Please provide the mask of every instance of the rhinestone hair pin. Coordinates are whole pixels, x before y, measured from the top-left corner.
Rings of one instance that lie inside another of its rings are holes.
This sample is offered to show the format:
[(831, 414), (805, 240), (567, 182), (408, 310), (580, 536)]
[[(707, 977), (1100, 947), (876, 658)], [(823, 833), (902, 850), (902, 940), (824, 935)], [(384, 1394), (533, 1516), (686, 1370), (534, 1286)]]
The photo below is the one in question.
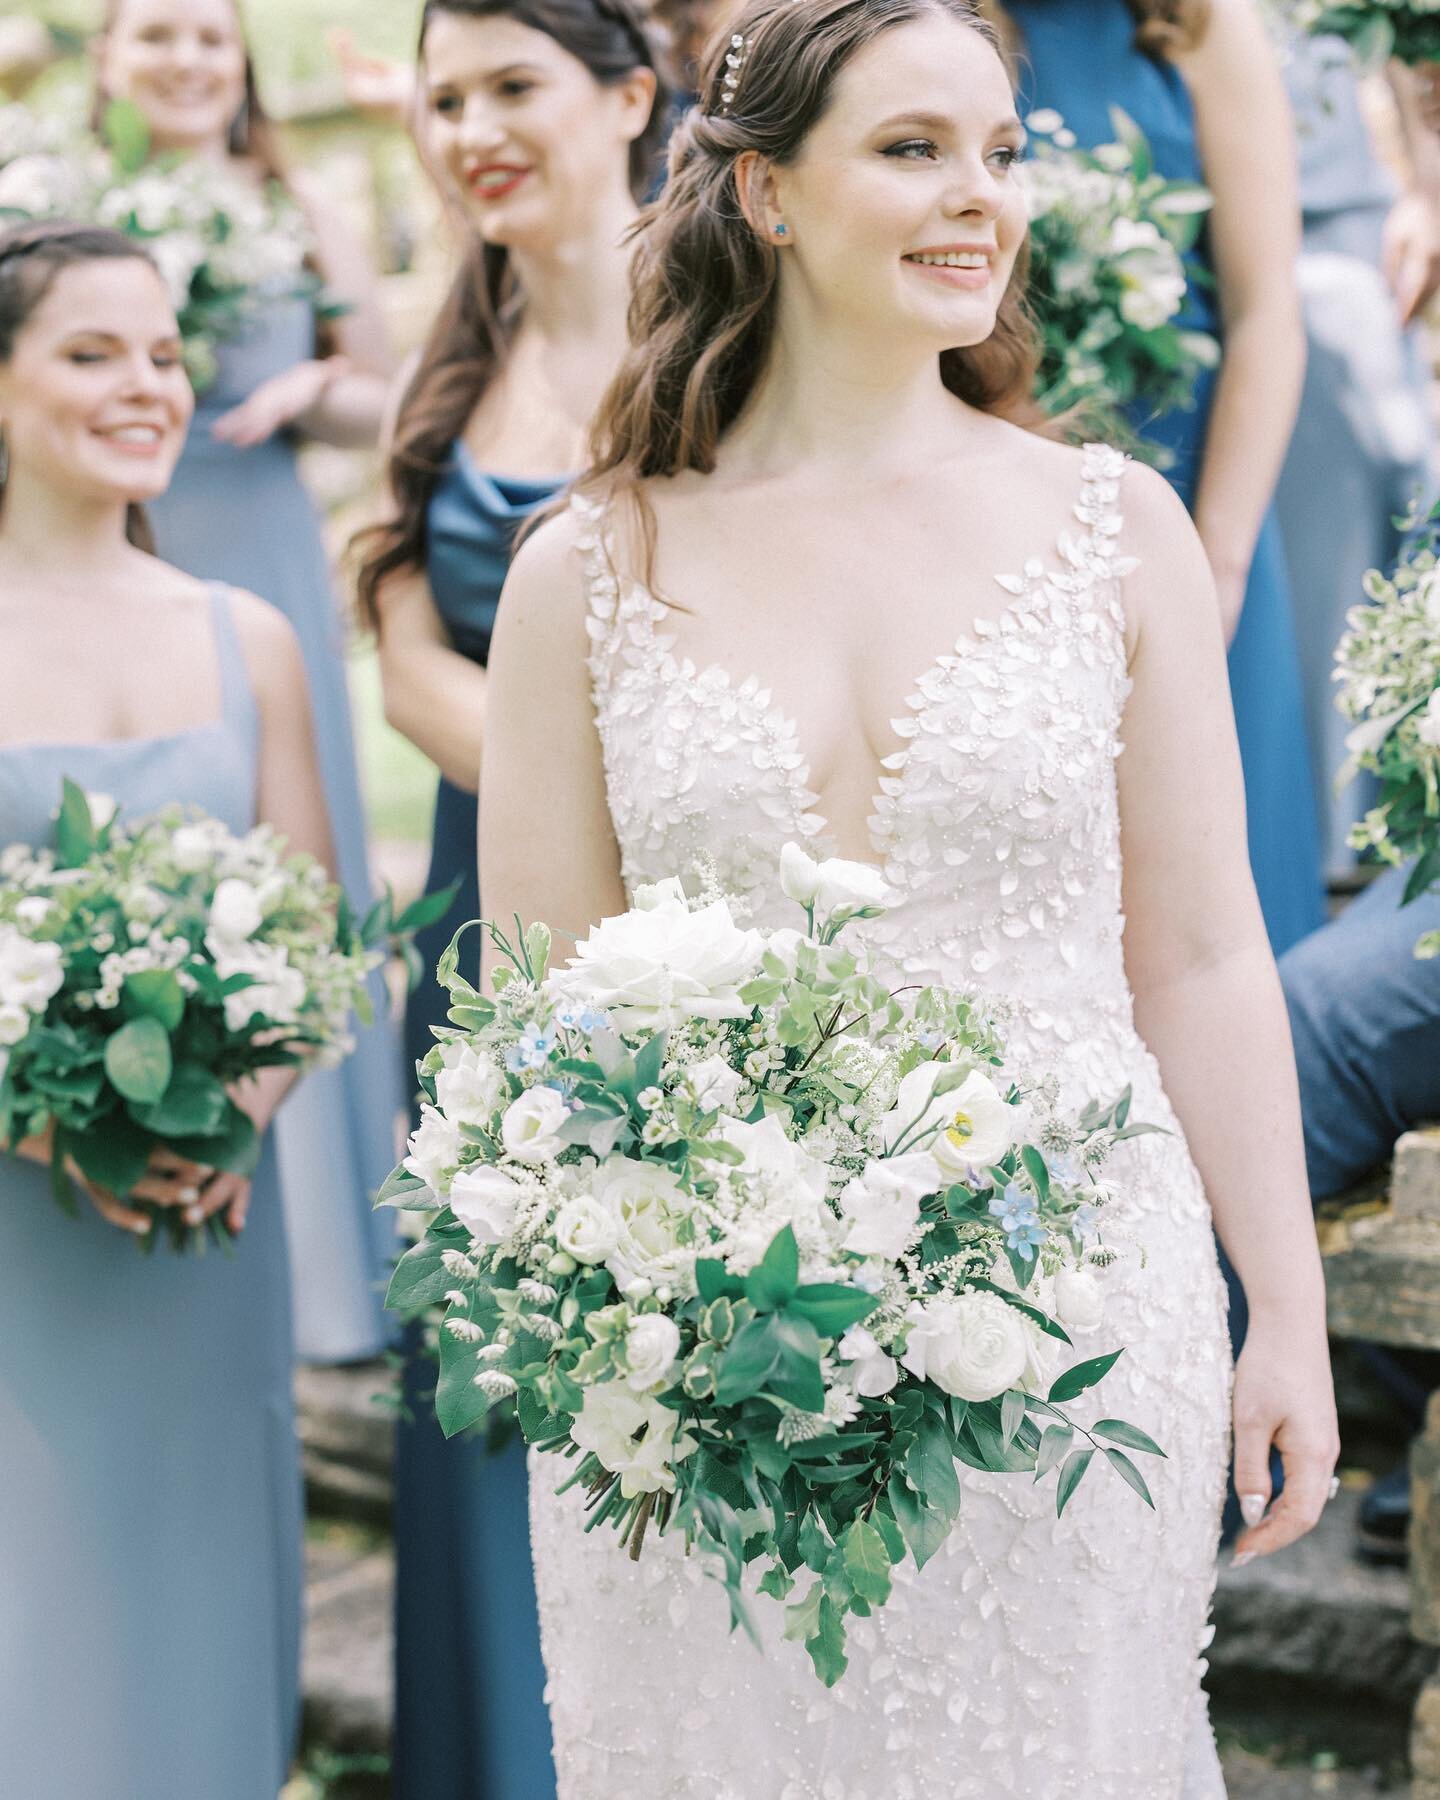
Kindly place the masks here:
[(725, 57), (726, 71), (721, 84), (720, 115), (728, 114), (737, 93), (742, 70), (748, 55), (747, 39), (742, 35), (733, 33), (730, 42), (730, 48)]

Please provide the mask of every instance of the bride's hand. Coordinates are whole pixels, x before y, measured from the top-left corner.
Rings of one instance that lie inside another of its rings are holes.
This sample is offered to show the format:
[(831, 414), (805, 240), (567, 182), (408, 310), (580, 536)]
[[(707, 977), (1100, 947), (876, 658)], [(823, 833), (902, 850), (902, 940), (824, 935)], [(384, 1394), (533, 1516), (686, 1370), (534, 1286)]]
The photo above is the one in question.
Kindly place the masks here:
[[(1315, 1526), (1327, 1500), (1340, 1446), (1328, 1352), (1324, 1335), (1306, 1324), (1252, 1312), (1247, 1339), (1237, 1364), (1234, 1393), (1235, 1481), (1247, 1527), (1236, 1544), (1235, 1565), (1270, 1554), (1297, 1540)], [(1283, 1493), (1271, 1511), (1270, 1453), (1272, 1444), (1279, 1450), (1284, 1472)]]

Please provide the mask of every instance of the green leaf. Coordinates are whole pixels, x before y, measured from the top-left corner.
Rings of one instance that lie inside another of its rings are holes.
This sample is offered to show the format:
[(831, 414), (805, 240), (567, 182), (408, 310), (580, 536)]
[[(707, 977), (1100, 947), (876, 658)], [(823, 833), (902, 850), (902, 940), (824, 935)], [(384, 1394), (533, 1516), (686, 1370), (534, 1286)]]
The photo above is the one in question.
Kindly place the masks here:
[(766, 1389), (803, 1411), (819, 1413), (825, 1402), (824, 1385), (820, 1367), (822, 1352), (821, 1342), (815, 1328), (806, 1320), (778, 1314), (770, 1316), (768, 1322), (777, 1353), (774, 1368), (766, 1384)]
[(1149, 1506), (1154, 1510), (1154, 1502), (1142, 1474), (1128, 1456), (1120, 1449), (1106, 1447), (1104, 1454), (1118, 1474), (1140, 1497)]
[(1081, 1362), (1065, 1372), (1052, 1384), (1047, 1397), (1052, 1403), (1068, 1402), (1097, 1383), (1105, 1376), (1124, 1352), (1117, 1351)]
[(1013, 1442), (1025, 1415), (1026, 1407), (1026, 1398), (1023, 1392), (1013, 1389), (1006, 1392), (1003, 1397), (1001, 1411), (1001, 1434), (1004, 1444), (1008, 1448)]
[(842, 1618), (839, 1610), (828, 1596), (823, 1596), (819, 1604), (819, 1623), (817, 1633), (804, 1642), (817, 1673), (826, 1687), (833, 1687), (845, 1672), (848, 1662), (844, 1652), (845, 1636)]
[(817, 1634), (819, 1629), (819, 1608), (824, 1592), (823, 1582), (816, 1580), (801, 1599), (790, 1603), (785, 1607), (786, 1621), (782, 1635), (787, 1640), (807, 1640)]
[(56, 1157), (61, 1164), (66, 1156), (72, 1157), (87, 1178), (123, 1199), (145, 1172), (154, 1143), (153, 1136), (133, 1124), (125, 1114), (112, 1113), (100, 1124), (82, 1133), (57, 1132)]
[(427, 1238), (411, 1247), (400, 1259), (392, 1274), (385, 1301), (386, 1307), (409, 1313), (442, 1301), (446, 1292), (457, 1286), (456, 1280), (443, 1267), (443, 1256), (447, 1245), (437, 1240)]
[(667, 1035), (662, 1032), (650, 1038), (635, 1055), (636, 1088), (638, 1092), (658, 1084), (663, 1066)]
[(943, 1544), (949, 1533), (949, 1520), (930, 1507), (906, 1485), (903, 1477), (897, 1472), (891, 1476), (888, 1492), (897, 1523), (919, 1569), (923, 1567)]
[(759, 1311), (777, 1311), (788, 1304), (795, 1294), (798, 1286), (799, 1266), (798, 1244), (792, 1226), (786, 1225), (773, 1239), (762, 1260), (751, 1273), (745, 1283), (746, 1295)]
[(1037, 1481), (1050, 1472), (1068, 1453), (1073, 1442), (1074, 1434), (1073, 1428), (1067, 1423), (1056, 1422), (1047, 1425), (1042, 1435), (1036, 1459), (1035, 1477)]
[(715, 1398), (719, 1405), (728, 1406), (757, 1395), (763, 1391), (778, 1360), (778, 1348), (771, 1335), (774, 1315), (751, 1320), (737, 1332), (721, 1359), (716, 1380)]
[(721, 1260), (701, 1257), (695, 1264), (695, 1277), (700, 1298), (707, 1305), (722, 1297), (738, 1298), (744, 1291), (744, 1283), (739, 1277), (730, 1276)]
[(415, 1196), (429, 1193), (426, 1184), (402, 1165), (392, 1171), (376, 1194), (373, 1204), (375, 1208), (386, 1206), (407, 1207)]
[(1050, 1190), (1049, 1171), (1042, 1154), (1032, 1146), (1026, 1145), (1021, 1148), (1021, 1160), (1033, 1183), (1039, 1200), (1042, 1204), (1048, 1199)]
[(867, 1601), (880, 1605), (888, 1599), (891, 1588), (891, 1561), (885, 1542), (876, 1526), (867, 1519), (857, 1519), (846, 1530), (841, 1541), (845, 1569), (855, 1594)]
[(227, 1096), (225, 1113), (217, 1131), (201, 1136), (177, 1135), (167, 1139), (167, 1147), (176, 1155), (236, 1173), (252, 1176), (259, 1162), (261, 1140), (250, 1117)]
[(881, 1536), (892, 1565), (900, 1563), (906, 1554), (906, 1546), (903, 1534), (892, 1512), (887, 1509), (887, 1502), (881, 1501), (870, 1516)]
[(484, 1418), (492, 1403), (482, 1391), (474, 1385), (474, 1377), (482, 1367), (479, 1357), (480, 1346), (462, 1343), (444, 1330), (440, 1334), (440, 1369), (435, 1398), (436, 1419), (448, 1439)]
[(185, 996), (175, 972), (171, 970), (152, 969), (139, 971), (126, 977), (122, 990), (122, 1006), (128, 1018), (148, 1017), (155, 1019), (169, 1032), (173, 1033), (180, 1024), (185, 1008)]
[(983, 1278), (969, 1277), (967, 1285), (996, 1295), (1024, 1314), (1046, 1334), (1069, 1345), (1073, 1342), (1062, 1327), (1041, 1310), (1011, 1291)]
[(953, 1449), (949, 1434), (937, 1420), (927, 1416), (920, 1421), (916, 1441), (905, 1460), (905, 1471), (911, 1482), (925, 1497), (929, 1504), (951, 1521), (959, 1512), (961, 1496)]
[(783, 1601), (793, 1589), (795, 1585), (793, 1577), (788, 1574), (782, 1565), (777, 1563), (767, 1570), (761, 1577), (757, 1584), (757, 1592)]
[(166, 1138), (212, 1135), (222, 1130), (230, 1102), (225, 1088), (209, 1070), (196, 1063), (182, 1063), (174, 1069), (162, 1098), (155, 1105), (132, 1112), (136, 1122), (146, 1129)]
[[(390, 929), (395, 936), (413, 934), (440, 922), (447, 914), (459, 893), (462, 883), (458, 878), (443, 889), (426, 894), (411, 903), (394, 919)], [(371, 920), (376, 909), (372, 909), (372, 914), (367, 916), (366, 927), (371, 927)], [(362, 941), (366, 941), (362, 927)]]
[(62, 781), (62, 797), (57, 820), (56, 833), (57, 856), (60, 866), (66, 868), (78, 867), (87, 861), (96, 848), (97, 836), (84, 790), (66, 776)]
[(817, 1573), (824, 1569), (830, 1558), (832, 1545), (813, 1513), (807, 1512), (800, 1521), (797, 1545), (799, 1553), (807, 1566)]
[(1166, 1454), (1157, 1443), (1137, 1427), (1120, 1420), (1105, 1419), (1096, 1423), (1092, 1429), (1094, 1434), (1107, 1438), (1130, 1449), (1164, 1458)]
[(839, 1337), (851, 1326), (869, 1316), (879, 1304), (879, 1297), (842, 1283), (814, 1283), (799, 1287), (787, 1309), (790, 1313), (804, 1318), (824, 1337)]
[(1090, 1447), (1071, 1454), (1061, 1468), (1057, 1484), (1057, 1516), (1062, 1514), (1089, 1465), (1094, 1453)]
[(142, 1105), (153, 1105), (163, 1097), (172, 1072), (172, 1056), (169, 1036), (164, 1027), (154, 1018), (140, 1018), (125, 1024), (106, 1041), (104, 1061), (106, 1072), (112, 1085), (124, 1098)]

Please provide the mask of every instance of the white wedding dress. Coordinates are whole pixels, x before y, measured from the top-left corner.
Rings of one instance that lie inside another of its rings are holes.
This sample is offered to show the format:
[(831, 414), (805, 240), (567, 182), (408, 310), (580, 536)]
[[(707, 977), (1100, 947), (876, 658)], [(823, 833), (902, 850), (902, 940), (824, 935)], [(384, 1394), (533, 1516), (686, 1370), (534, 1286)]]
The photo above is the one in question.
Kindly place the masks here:
[[(781, 1641), (782, 1607), (756, 1599), (766, 1652), (728, 1630), (724, 1593), (675, 1538), (649, 1539), (637, 1564), (606, 1529), (581, 1534), (579, 1495), (552, 1493), (569, 1465), (531, 1453), (533, 1547), (561, 1800), (1214, 1800), (1225, 1793), (1200, 1684), (1227, 1456), (1230, 1356), (1208, 1204), (1150, 1054), (1137, 1036), (1121, 953), (1120, 856), (1114, 765), (1128, 686), (1118, 551), (1123, 457), (1098, 445), (1086, 449), (1076, 519), (1053, 557), (1000, 580), (1011, 600), (919, 675), (870, 820), (874, 852), (900, 902), (867, 930), (894, 975), (978, 991), (1013, 1003), (1008, 1032), (1019, 1066), (1056, 1076), (1066, 1099), (1110, 1098), (1132, 1083), (1135, 1117), (1170, 1128), (1119, 1147), (1106, 1229), (1124, 1253), (1110, 1273), (1103, 1329), (1077, 1339), (1077, 1356), (1124, 1344), (1127, 1354), (1077, 1415), (1124, 1417), (1152, 1433), (1169, 1460), (1143, 1459), (1158, 1509), (1151, 1513), (1108, 1467), (1094, 1465), (1060, 1521), (1053, 1483), (962, 1471), (965, 1501), (953, 1536), (920, 1574), (907, 1561), (888, 1606), (850, 1627), (850, 1668), (833, 1691), (822, 1688), (801, 1645)], [(680, 872), (705, 855), (762, 924), (794, 923), (775, 886), (778, 851), (789, 838), (828, 849), (798, 736), (760, 675), (697, 667), (669, 651), (663, 605), (612, 574), (600, 516), (578, 499), (585, 527), (594, 697), (626, 887)]]

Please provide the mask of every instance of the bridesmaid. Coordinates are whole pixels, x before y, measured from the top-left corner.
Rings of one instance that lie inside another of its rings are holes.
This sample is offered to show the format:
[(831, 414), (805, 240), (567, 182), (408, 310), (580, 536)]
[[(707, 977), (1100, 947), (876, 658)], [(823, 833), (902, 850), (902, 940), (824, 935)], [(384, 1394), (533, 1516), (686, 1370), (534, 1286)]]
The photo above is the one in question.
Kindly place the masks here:
[[(375, 274), (319, 192), (283, 168), (256, 87), (234, 0), (111, 0), (96, 51), (99, 101), (122, 96), (144, 112), (155, 149), (212, 158), (246, 181), (279, 180), (305, 212), (314, 231), (316, 267), (331, 292), (352, 306), (322, 344), (310, 303), (278, 294), (248, 334), (221, 347), (219, 378), (201, 397), (175, 480), (152, 514), (159, 548), (167, 558), (197, 576), (228, 581), (265, 594), (290, 618), (304, 652), (339, 875), (355, 907), (369, 905), (371, 880), (347, 689), (345, 638), (316, 513), (302, 485), (296, 462), (297, 435), (353, 446), (376, 442), (386, 387), (386, 345), (374, 302)], [(310, 1073), (278, 1128), (279, 1156), (294, 1277), (298, 1346), (306, 1360), (334, 1361), (374, 1354), (382, 1342), (382, 1257), (390, 1242), (391, 1219), (371, 1213), (369, 1199), (394, 1162), (396, 1125), (403, 1097), (399, 1050), (378, 976), (374, 986), (378, 1025), (360, 1032), (356, 1054), (340, 1069)]]
[(1230, 651), (1230, 678), (1245, 774), (1250, 854), (1271, 943), (1277, 955), (1323, 921), (1316, 800), (1305, 742), (1303, 702), (1289, 586), (1271, 499), (1295, 418), (1303, 367), (1303, 333), (1292, 275), (1298, 244), (1298, 206), (1287, 104), (1277, 62), (1252, 0), (1006, 0), (1001, 19), (1017, 51), (1024, 110), (1053, 108), (1086, 147), (1114, 138), (1110, 107), (1122, 107), (1149, 138), (1158, 171), (1170, 178), (1205, 181), (1215, 197), (1208, 230), (1193, 265), (1182, 323), (1221, 335), (1226, 350), (1220, 371), (1201, 374), (1193, 409), (1136, 418), (1137, 427), (1177, 458), (1167, 474), (1192, 511), (1216, 578)]
[[(301, 1486), (292, 1416), (289, 1282), (271, 1133), (253, 1182), (158, 1156), (134, 1193), (197, 1215), (222, 1209), (238, 1237), (233, 1256), (144, 1255), (133, 1239), (148, 1223), (126, 1200), (76, 1181), (91, 1202), (77, 1219), (56, 1207), (38, 1142), (0, 1149), (0, 1756), (6, 1791), (29, 1800), (159, 1800), (160, 1795), (259, 1800), (283, 1783), (297, 1732), (301, 1585)], [(136, 504), (161, 494), (180, 453), (192, 405), (172, 308), (159, 273), (132, 241), (108, 231), (62, 224), (24, 226), (0, 240), (0, 793), (0, 842), (48, 843), (62, 774), (114, 797), (128, 814), (191, 801), (243, 832), (262, 819), (327, 861), (330, 849), (298, 644), (283, 616), (250, 594), (199, 581), (152, 557)], [(236, 1095), (264, 1132), (292, 1073), (274, 1070)]]
[[(478, 915), (476, 815), (490, 631), (516, 533), (581, 461), (586, 424), (625, 348), (630, 227), (653, 176), (667, 109), (653, 48), (629, 0), (429, 0), (422, 19), (419, 135), (444, 189), (462, 210), (470, 236), (462, 268), (401, 399), (390, 466), (395, 516), (371, 535), (360, 595), (378, 634), (387, 716), (440, 766), (431, 887), (463, 876), (465, 890), (421, 947), (432, 968), (457, 924)], [(398, 1800), (543, 1800), (555, 1792), (529, 1552), (524, 1448), (517, 1438), (493, 1455), (479, 1441), (443, 1441), (432, 1419), (430, 1368), (412, 1357), (396, 1455), (397, 1697), (394, 1791)], [(444, 1013), (442, 992), (430, 982), (411, 999), (406, 1053), (423, 1056)], [(471, 979), (479, 978), (474, 934), (466, 941)]]

